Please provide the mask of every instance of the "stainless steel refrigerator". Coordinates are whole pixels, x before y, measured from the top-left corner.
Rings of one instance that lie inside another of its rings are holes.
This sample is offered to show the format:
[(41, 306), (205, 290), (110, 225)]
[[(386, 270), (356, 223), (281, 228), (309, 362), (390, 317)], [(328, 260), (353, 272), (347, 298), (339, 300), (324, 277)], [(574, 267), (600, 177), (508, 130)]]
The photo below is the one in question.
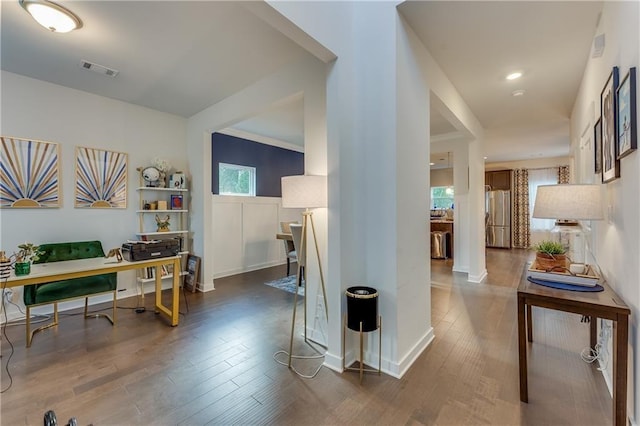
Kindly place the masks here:
[(494, 190), (486, 192), (486, 247), (511, 248), (511, 208), (510, 191), (506, 190)]

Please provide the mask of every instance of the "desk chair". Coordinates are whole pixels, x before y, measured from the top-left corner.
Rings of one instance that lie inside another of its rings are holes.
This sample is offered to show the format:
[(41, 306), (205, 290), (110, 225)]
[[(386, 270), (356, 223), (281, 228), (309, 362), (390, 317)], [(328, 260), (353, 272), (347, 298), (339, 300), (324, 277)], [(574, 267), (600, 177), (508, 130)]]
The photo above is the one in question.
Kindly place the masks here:
[(304, 272), (306, 265), (306, 244), (302, 247), (302, 224), (290, 224), (291, 233), (293, 238), (293, 244), (297, 254), (297, 260), (300, 267), (300, 273), (297, 278), (298, 286), (302, 286), (302, 280), (304, 277)]
[[(291, 260), (297, 261), (297, 255), (293, 241), (283, 240), (285, 247), (285, 251), (287, 258), (287, 277), (290, 273), (290, 266)], [(299, 222), (293, 221), (291, 222), (280, 222), (281, 232), (284, 233), (291, 234), (290, 224), (296, 224)]]

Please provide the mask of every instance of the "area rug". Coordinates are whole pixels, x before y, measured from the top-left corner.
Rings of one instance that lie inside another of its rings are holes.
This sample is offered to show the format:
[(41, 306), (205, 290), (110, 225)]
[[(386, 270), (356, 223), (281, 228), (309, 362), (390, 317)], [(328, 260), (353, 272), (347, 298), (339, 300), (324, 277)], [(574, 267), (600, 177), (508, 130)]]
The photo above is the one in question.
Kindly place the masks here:
[(299, 287), (297, 284), (297, 275), (289, 275), (289, 276), (281, 278), (277, 280), (266, 282), (265, 285), (280, 289), (291, 293), (295, 293), (296, 287), (298, 291), (298, 295), (303, 296), (305, 295), (304, 280), (303, 285)]

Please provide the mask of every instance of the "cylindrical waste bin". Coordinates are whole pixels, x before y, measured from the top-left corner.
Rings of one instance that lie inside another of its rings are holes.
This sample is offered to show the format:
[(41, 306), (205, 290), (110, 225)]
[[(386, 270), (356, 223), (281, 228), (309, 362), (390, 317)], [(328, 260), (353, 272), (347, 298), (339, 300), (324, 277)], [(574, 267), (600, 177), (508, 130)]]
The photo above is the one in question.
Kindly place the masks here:
[(369, 287), (359, 286), (351, 287), (346, 290), (347, 302), (347, 325), (349, 329), (356, 331), (360, 331), (360, 324), (362, 321), (362, 332), (369, 332), (378, 329), (378, 294), (376, 289)]
[(431, 231), (431, 258), (436, 259), (447, 259), (447, 232), (439, 231)]

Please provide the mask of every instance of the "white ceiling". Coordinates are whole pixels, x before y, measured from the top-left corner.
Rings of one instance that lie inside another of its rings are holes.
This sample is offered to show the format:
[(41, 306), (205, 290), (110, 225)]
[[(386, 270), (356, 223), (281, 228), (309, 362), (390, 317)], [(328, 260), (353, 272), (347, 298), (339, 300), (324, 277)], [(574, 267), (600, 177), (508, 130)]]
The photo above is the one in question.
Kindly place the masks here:
[[(225, 98), (283, 66), (310, 54), (251, 13), (246, 2), (199, 1), (59, 1), (82, 18), (83, 29), (67, 34), (52, 34), (35, 23), (15, 1), (1, 1), (1, 65), (4, 70), (187, 117)], [(581, 1), (556, 2), (412, 1), (401, 5), (399, 9), (453, 83), (486, 130), (486, 153), (490, 162), (567, 155), (569, 151), (569, 116), (589, 53), (601, 2)], [(238, 124), (234, 128), (303, 146), (303, 99), (295, 98), (276, 106), (262, 115)], [(431, 131), (433, 136), (451, 134), (456, 129), (432, 108)], [(115, 79), (83, 70), (79, 65), (82, 59), (121, 71)], [(522, 69), (525, 74), (519, 81), (507, 82), (503, 77), (513, 69)], [(526, 90), (524, 97), (514, 98), (510, 92), (521, 88)]]
[[(485, 154), (488, 162), (569, 155), (569, 119), (590, 51), (602, 3), (596, 1), (411, 1), (399, 5), (399, 10), (422, 41), (474, 113), (485, 130)], [(505, 75), (517, 70), (524, 72), (520, 80), (506, 81)], [(513, 97), (512, 92), (518, 88), (526, 91), (522, 97)]]
[[(1, 69), (34, 78), (171, 113), (188, 117), (233, 94), (287, 64), (309, 54), (292, 41), (245, 9), (243, 2), (199, 1), (190, 2), (172, 1), (58, 1), (79, 16), (84, 24), (80, 30), (65, 34), (53, 34), (40, 26), (14, 1), (0, 1), (1, 12)], [(117, 77), (111, 78), (84, 70), (79, 65), (82, 59), (121, 71)]]

